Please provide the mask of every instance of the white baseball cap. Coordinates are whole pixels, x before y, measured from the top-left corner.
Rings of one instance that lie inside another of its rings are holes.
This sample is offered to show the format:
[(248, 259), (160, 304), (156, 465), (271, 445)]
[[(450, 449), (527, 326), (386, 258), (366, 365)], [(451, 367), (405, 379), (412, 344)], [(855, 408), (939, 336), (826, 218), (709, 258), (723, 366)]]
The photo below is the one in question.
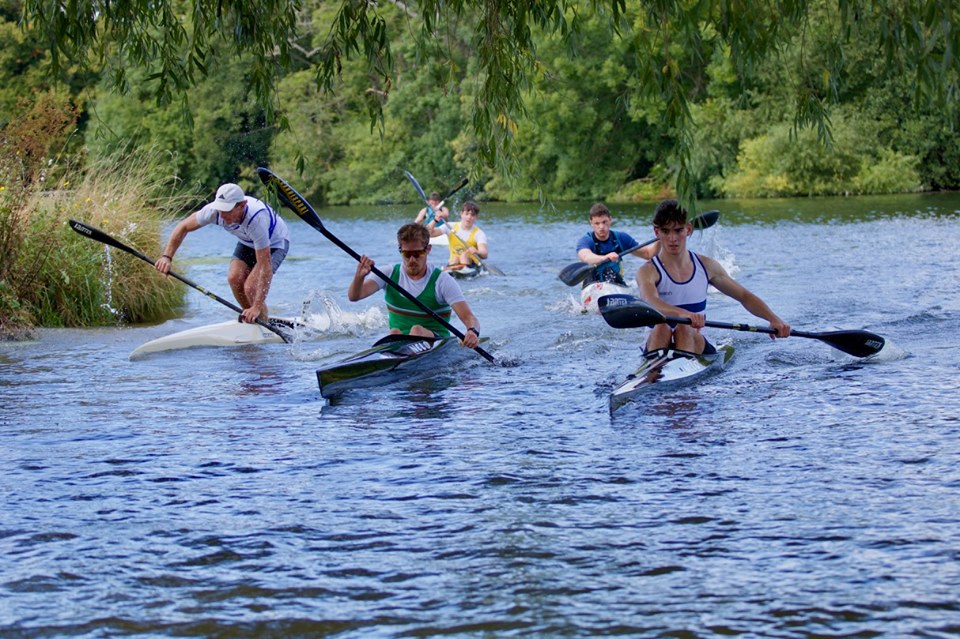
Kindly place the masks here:
[(220, 211), (228, 211), (232, 209), (239, 203), (245, 200), (244, 192), (238, 185), (231, 183), (225, 183), (218, 188), (215, 199), (210, 205)]

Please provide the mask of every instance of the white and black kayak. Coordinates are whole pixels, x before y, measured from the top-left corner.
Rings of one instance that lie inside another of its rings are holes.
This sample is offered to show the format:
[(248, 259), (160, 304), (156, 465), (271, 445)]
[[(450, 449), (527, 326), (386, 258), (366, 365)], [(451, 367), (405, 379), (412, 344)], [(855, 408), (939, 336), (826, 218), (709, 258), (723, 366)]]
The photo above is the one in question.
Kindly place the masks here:
[(608, 295), (628, 294), (633, 293), (629, 287), (612, 282), (592, 282), (584, 284), (581, 290), (581, 313), (599, 313), (598, 302), (599, 298)]
[(730, 344), (716, 347), (711, 353), (699, 354), (673, 349), (660, 349), (646, 353), (642, 364), (638, 370), (628, 376), (627, 380), (614, 390), (609, 397), (609, 407), (611, 414), (624, 405), (633, 402), (652, 391), (670, 390), (693, 383), (706, 376), (721, 370), (733, 356), (734, 348)]
[(192, 328), (155, 339), (143, 344), (130, 353), (129, 358), (132, 360), (148, 354), (171, 350), (199, 347), (206, 347), (240, 346), (254, 344), (285, 343), (279, 332), (291, 337), (296, 327), (304, 325), (298, 320), (287, 318), (271, 318), (267, 321), (274, 331), (260, 324), (251, 324), (234, 320)]
[(321, 395), (325, 398), (335, 397), (348, 390), (377, 386), (404, 378), (414, 373), (422, 372), (436, 366), (437, 356), (458, 346), (459, 342), (457, 337), (429, 338), (406, 335), (387, 335), (368, 349), (316, 370)]
[(468, 279), (480, 276), (488, 273), (487, 269), (483, 265), (477, 264), (473, 264), (469, 265), (446, 265), (442, 270), (449, 272), (452, 277), (459, 279)]

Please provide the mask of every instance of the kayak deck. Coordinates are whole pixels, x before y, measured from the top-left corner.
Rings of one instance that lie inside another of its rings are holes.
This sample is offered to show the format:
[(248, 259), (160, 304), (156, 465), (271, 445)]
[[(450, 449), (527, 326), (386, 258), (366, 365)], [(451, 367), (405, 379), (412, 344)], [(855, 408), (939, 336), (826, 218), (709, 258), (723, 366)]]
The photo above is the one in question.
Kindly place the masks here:
[[(284, 343), (280, 335), (258, 324), (245, 323), (235, 320), (231, 320), (219, 323), (201, 326), (160, 337), (142, 344), (130, 353), (129, 358), (135, 359), (144, 355), (170, 350), (207, 346), (239, 346), (253, 344)], [(269, 318), (269, 323), (285, 334), (292, 336), (296, 328), (304, 325), (300, 320), (289, 318)]]
[(611, 413), (626, 404), (637, 401), (639, 397), (652, 390), (668, 390), (690, 384), (708, 375), (721, 370), (732, 357), (734, 350), (732, 345), (718, 346), (713, 353), (698, 354), (672, 349), (660, 349), (647, 353), (639, 369), (629, 376), (626, 381), (614, 390), (609, 397), (609, 408)]
[(328, 399), (337, 396), (347, 390), (380, 385), (422, 370), (424, 361), (433, 361), (438, 353), (448, 350), (460, 341), (455, 337), (429, 338), (406, 335), (389, 335), (377, 341), (371, 348), (316, 370), (321, 396)]
[(455, 278), (460, 279), (467, 279), (486, 274), (488, 270), (481, 265), (473, 264), (471, 265), (450, 265), (443, 267), (443, 270), (449, 273)]
[(599, 313), (598, 301), (601, 297), (609, 295), (626, 294), (631, 294), (633, 291), (628, 287), (612, 282), (591, 282), (584, 285), (581, 291), (581, 313)]

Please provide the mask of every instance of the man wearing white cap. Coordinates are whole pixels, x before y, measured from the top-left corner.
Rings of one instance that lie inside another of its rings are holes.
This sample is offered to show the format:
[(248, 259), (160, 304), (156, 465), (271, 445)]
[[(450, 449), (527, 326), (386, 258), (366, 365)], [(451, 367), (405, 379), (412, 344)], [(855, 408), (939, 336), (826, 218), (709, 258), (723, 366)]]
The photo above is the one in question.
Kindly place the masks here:
[(258, 319), (266, 321), (268, 317), (266, 299), (274, 273), (286, 257), (289, 247), (288, 225), (264, 201), (245, 195), (239, 185), (228, 183), (220, 186), (213, 201), (178, 223), (172, 232), (162, 256), (155, 262), (155, 268), (162, 273), (169, 274), (173, 257), (187, 234), (209, 224), (216, 224), (238, 238), (228, 272), (228, 281), (238, 303), (243, 309), (241, 320), (252, 323)]

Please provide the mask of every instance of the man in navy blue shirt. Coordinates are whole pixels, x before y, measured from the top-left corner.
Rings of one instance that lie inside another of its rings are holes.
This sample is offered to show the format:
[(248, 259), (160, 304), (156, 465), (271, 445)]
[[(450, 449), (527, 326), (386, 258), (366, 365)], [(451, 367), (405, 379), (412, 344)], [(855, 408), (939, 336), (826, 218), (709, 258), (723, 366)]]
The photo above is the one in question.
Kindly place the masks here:
[(597, 266), (588, 282), (599, 282), (604, 281), (626, 286), (622, 273), (622, 259), (619, 254), (636, 246), (638, 248), (631, 253), (648, 260), (660, 249), (657, 242), (640, 249), (638, 242), (627, 233), (611, 230), (612, 216), (608, 208), (603, 203), (596, 203), (591, 207), (589, 215), (592, 231), (582, 236), (577, 245), (577, 252), (579, 261)]

